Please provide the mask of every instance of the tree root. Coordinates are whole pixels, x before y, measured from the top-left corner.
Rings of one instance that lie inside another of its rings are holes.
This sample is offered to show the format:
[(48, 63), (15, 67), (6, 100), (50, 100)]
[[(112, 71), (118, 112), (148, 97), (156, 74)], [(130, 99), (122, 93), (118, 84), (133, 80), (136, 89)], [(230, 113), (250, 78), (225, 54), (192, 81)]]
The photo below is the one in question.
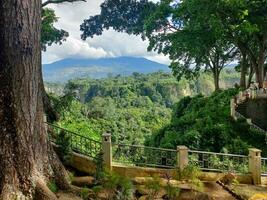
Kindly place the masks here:
[(39, 180), (38, 182), (37, 180), (35, 191), (35, 195), (34, 199), (37, 200), (56, 200), (57, 198), (55, 194), (47, 187), (45, 183)]

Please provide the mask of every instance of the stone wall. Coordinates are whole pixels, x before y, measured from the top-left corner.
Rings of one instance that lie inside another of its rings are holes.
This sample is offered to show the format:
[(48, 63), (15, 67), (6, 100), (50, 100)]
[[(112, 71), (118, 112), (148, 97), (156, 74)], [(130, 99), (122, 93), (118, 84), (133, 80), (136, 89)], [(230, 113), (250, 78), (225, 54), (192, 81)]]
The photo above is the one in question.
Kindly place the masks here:
[(265, 130), (267, 130), (267, 99), (265, 98), (258, 98), (260, 99), (255, 99), (249, 100), (246, 104), (246, 116), (247, 118), (251, 118), (253, 123), (260, 127), (261, 128)]
[[(112, 171), (122, 176), (126, 176), (130, 178), (143, 177), (151, 177), (154, 175), (160, 176), (161, 177), (165, 177), (167, 173), (170, 176), (175, 178), (177, 175), (177, 170), (175, 169), (168, 169), (150, 168), (140, 167), (130, 166), (126, 166), (117, 164), (113, 164), (112, 167)], [(74, 153), (73, 153), (71, 157), (71, 160), (70, 165), (74, 168), (81, 172), (83, 172), (92, 175), (95, 171), (95, 165), (94, 160), (80, 154)], [(203, 181), (216, 181), (223, 177), (224, 175), (223, 173), (207, 172), (201, 172), (200, 179)], [(252, 184), (252, 179), (251, 175), (247, 174), (249, 175), (238, 175), (237, 178), (238, 181), (243, 184)]]

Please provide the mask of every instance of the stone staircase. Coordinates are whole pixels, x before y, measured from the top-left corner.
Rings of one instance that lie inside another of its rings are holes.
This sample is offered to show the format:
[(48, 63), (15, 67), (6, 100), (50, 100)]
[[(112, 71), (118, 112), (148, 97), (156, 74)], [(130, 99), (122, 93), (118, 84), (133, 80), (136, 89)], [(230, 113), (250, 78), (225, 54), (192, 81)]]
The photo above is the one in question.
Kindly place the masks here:
[(241, 118), (246, 119), (249, 124), (250, 124), (252, 128), (256, 128), (260, 131), (267, 133), (267, 91), (262, 89), (258, 90), (253, 89), (249, 89), (245, 91), (242, 91), (236, 96), (231, 100), (231, 114), (233, 118), (237, 120), (237, 119)]

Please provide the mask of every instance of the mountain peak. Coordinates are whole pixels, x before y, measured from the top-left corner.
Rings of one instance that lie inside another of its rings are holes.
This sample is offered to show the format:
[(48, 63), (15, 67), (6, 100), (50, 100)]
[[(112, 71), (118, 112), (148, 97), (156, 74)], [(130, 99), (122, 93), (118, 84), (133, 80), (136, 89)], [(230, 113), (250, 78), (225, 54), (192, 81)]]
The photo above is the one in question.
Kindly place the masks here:
[(65, 82), (71, 79), (78, 78), (84, 78), (88, 77), (95, 78), (103, 78), (111, 74), (114, 75), (122, 75), (127, 76), (132, 74), (133, 72), (144, 73), (144, 74), (159, 71), (163, 71), (168, 72), (170, 71), (167, 65), (161, 64), (147, 59), (142, 57), (130, 57), (125, 56), (121, 57), (101, 58), (96, 59), (76, 58), (69, 58), (57, 61), (53, 63), (49, 64), (44, 64), (43, 67), (44, 80), (50, 82)]

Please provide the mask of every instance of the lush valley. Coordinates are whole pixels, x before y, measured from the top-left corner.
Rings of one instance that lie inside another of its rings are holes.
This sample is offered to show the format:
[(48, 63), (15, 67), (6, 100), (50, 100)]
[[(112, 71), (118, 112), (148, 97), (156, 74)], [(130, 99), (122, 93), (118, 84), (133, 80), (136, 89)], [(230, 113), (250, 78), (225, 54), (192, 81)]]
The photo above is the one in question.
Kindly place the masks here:
[[(147, 144), (147, 145), (174, 149), (178, 145), (186, 145), (191, 148), (195, 149), (218, 152), (247, 153), (248, 147), (255, 146), (265, 151), (264, 144), (260, 144), (264, 137), (256, 132), (250, 130), (248, 125), (244, 122), (236, 122), (230, 118), (230, 109), (229, 100), (239, 91), (236, 89), (232, 89), (221, 92), (216, 92), (209, 96), (214, 91), (212, 77), (207, 74), (203, 74), (196, 80), (187, 81), (183, 80), (179, 82), (170, 74), (161, 72), (146, 74), (148, 75), (136, 73), (129, 77), (117, 76), (101, 79), (75, 79), (68, 82), (64, 87), (64, 95), (60, 97), (54, 94), (52, 95), (53, 103), (55, 107), (61, 115), (61, 119), (58, 123), (65, 128), (85, 135), (98, 140), (103, 132), (111, 132), (113, 142), (119, 142), (129, 144)], [(237, 79), (237, 73), (230, 69), (226, 69), (222, 74), (221, 84), (227, 88), (234, 84)], [(51, 91), (63, 91), (63, 85), (59, 84), (47, 84), (47, 88)]]

